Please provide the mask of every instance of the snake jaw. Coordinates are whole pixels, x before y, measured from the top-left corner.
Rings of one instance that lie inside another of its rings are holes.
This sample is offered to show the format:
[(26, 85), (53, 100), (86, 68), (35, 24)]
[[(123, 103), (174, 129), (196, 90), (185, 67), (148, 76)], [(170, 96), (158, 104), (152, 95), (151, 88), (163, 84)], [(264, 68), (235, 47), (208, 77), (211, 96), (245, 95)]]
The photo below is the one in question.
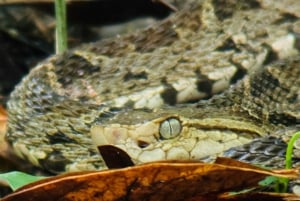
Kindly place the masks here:
[[(133, 126), (131, 125), (121, 125), (115, 124), (108, 126), (96, 125), (91, 128), (91, 137), (94, 145), (98, 146), (105, 145), (113, 145), (123, 150), (128, 153), (135, 163), (139, 163), (140, 161), (145, 162), (156, 160), (160, 160), (165, 159), (165, 153), (158, 149), (151, 149), (151, 145), (156, 143), (158, 138), (157, 134), (159, 127), (156, 123), (150, 121), (146, 123)], [(150, 155), (144, 155), (145, 151), (142, 151), (146, 148), (150, 148), (150, 151), (146, 151)]]

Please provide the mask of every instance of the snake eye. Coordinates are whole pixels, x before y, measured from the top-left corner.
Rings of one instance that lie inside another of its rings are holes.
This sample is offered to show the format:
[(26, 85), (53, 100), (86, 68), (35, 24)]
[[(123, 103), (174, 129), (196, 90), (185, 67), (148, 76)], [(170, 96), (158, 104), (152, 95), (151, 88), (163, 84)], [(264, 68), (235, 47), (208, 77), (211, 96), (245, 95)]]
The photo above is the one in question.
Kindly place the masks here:
[(180, 134), (182, 128), (181, 125), (180, 121), (176, 118), (172, 117), (163, 121), (160, 126), (159, 131), (159, 132), (161, 139), (170, 139), (174, 138)]

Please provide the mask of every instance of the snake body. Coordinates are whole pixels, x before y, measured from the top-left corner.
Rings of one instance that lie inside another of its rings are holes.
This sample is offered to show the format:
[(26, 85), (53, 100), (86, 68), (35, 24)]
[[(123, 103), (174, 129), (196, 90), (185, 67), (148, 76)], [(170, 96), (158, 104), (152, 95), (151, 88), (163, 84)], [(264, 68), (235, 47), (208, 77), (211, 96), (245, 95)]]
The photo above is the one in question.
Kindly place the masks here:
[[(164, 20), (144, 30), (106, 40), (84, 45), (60, 55), (53, 56), (38, 65), (24, 78), (11, 95), (8, 105), (9, 116), (7, 138), (17, 154), (36, 165), (55, 173), (70, 171), (101, 169), (106, 167), (97, 150), (95, 145), (112, 144), (123, 149), (138, 163), (156, 160), (173, 159), (201, 159), (220, 154), (229, 148), (247, 143), (258, 137), (268, 135), (297, 124), (299, 119), (300, 78), (299, 53), (299, 33), (300, 22), (299, 15), (284, 9), (264, 8), (259, 1), (234, 1), (190, 0), (185, 3), (172, 2), (180, 9)], [(222, 92), (228, 88), (222, 95), (214, 95)], [(277, 59), (282, 62), (273, 64)]]

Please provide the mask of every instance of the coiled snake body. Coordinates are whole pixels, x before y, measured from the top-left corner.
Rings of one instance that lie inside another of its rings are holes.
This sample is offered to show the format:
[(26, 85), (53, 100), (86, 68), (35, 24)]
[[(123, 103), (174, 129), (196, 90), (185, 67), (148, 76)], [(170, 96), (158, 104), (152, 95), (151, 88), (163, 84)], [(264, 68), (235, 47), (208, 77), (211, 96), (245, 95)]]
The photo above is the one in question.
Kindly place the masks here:
[[(67, 171), (88, 170), (106, 168), (97, 150), (95, 145), (112, 144), (126, 151), (136, 163), (158, 160), (179, 159), (206, 159), (222, 154), (225, 150), (251, 142), (256, 137), (273, 136), (283, 141), (288, 138), (290, 132), (299, 122), (300, 99), (299, 14), (283, 9), (264, 7), (262, 1), (236, 1), (190, 0), (182, 5), (177, 4), (179, 11), (152, 27), (127, 35), (84, 45), (61, 55), (51, 57), (34, 68), (15, 89), (8, 104), (9, 118), (7, 138), (18, 155), (37, 165), (56, 173)], [(224, 93), (214, 96), (226, 89)]]

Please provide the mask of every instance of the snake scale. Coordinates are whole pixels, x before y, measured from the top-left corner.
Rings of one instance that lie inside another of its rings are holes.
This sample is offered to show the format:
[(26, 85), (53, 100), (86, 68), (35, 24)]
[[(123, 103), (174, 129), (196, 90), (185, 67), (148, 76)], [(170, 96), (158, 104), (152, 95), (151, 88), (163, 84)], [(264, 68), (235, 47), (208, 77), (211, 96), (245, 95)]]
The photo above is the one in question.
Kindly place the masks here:
[[(272, 145), (277, 141), (284, 144), (292, 132), (296, 130), (300, 117), (300, 23), (299, 14), (281, 6), (269, 6), (261, 0), (228, 1), (206, 0), (190, 0), (188, 1), (167, 1), (179, 10), (167, 18), (148, 28), (124, 35), (80, 46), (63, 54), (53, 56), (42, 62), (32, 70), (12, 92), (8, 105), (9, 116), (7, 138), (17, 155), (36, 165), (55, 173), (84, 170), (103, 169), (105, 165), (95, 146), (106, 144), (111, 144), (124, 150), (136, 164), (157, 160), (179, 159), (208, 160), (227, 151), (227, 155), (237, 155), (229, 149), (249, 143), (263, 141)], [(296, 0), (294, 6), (299, 7), (300, 2)], [(266, 157), (260, 158), (262, 162), (267, 161)], [(246, 151), (240, 148), (241, 154)]]

